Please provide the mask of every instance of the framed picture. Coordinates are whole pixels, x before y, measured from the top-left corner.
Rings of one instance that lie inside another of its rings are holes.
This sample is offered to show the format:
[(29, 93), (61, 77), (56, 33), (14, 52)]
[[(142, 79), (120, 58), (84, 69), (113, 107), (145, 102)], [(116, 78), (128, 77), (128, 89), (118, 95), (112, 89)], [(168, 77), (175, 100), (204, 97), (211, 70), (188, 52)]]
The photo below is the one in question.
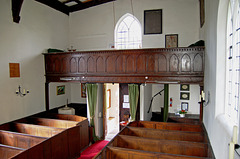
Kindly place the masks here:
[(204, 5), (204, 0), (199, 0), (200, 6), (200, 26), (202, 27), (204, 25), (205, 21), (205, 5), (204, 7), (205, 3)]
[(167, 48), (171, 48), (178, 47), (178, 34), (167, 34), (169, 35), (165, 35), (165, 47)]
[(60, 95), (65, 94), (65, 85), (61, 85), (63, 86), (57, 86), (57, 95)]
[(181, 84), (180, 86), (180, 90), (183, 91), (189, 91), (190, 89), (189, 84)]
[(190, 93), (188, 92), (180, 92), (180, 99), (183, 100), (189, 100), (190, 98)]
[(188, 110), (188, 103), (186, 102), (182, 102), (181, 105), (181, 110), (189, 111)]
[(145, 36), (147, 34), (162, 34), (162, 9), (159, 9), (155, 10), (145, 10), (144, 13), (144, 32)]
[(82, 98), (86, 98), (86, 84), (81, 83), (81, 96)]

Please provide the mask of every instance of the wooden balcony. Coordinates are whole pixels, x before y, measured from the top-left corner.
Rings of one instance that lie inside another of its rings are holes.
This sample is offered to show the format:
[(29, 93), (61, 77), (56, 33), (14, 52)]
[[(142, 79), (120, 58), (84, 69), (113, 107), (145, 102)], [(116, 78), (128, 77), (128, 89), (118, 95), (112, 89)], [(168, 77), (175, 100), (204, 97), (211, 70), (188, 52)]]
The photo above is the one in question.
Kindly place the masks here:
[(45, 61), (46, 82), (70, 82), (74, 81), (84, 83), (90, 82), (95, 83), (146, 83), (193, 83), (202, 84), (204, 77), (204, 47), (195, 47), (191, 48), (172, 48), (144, 49), (122, 50), (92, 51), (73, 52), (55, 53), (44, 53)]

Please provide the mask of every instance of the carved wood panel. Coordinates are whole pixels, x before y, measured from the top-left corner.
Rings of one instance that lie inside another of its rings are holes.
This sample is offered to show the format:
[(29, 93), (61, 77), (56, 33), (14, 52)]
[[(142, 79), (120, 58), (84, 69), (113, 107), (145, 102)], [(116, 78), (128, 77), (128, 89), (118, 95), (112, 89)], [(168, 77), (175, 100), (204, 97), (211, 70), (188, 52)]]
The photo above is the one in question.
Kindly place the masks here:
[(175, 81), (179, 83), (203, 83), (204, 67), (204, 47), (196, 47), (192, 48), (170, 48), (148, 49), (118, 50), (96, 51), (53, 53), (44, 54), (45, 58), (45, 65), (47, 81), (49, 82), (58, 81), (65, 81), (59, 78), (74, 77), (72, 80), (79, 80), (82, 82), (115, 82), (130, 83), (128, 82), (142, 83), (146, 82), (153, 83), (164, 81)]

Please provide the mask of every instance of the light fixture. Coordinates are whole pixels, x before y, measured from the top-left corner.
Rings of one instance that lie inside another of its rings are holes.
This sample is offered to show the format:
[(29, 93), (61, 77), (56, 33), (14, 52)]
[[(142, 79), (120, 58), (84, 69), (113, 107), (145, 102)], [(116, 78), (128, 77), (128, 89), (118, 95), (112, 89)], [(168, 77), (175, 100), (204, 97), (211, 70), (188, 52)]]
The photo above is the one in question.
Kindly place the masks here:
[(16, 93), (16, 94), (22, 97), (23, 97), (30, 92), (28, 91), (30, 90), (22, 89), (20, 85), (19, 84), (18, 90), (17, 88)]
[(203, 90), (199, 96), (199, 103), (198, 101), (199, 104), (203, 103), (204, 106), (207, 106), (209, 104), (210, 100), (210, 94), (209, 90), (208, 93), (207, 98), (204, 91)]

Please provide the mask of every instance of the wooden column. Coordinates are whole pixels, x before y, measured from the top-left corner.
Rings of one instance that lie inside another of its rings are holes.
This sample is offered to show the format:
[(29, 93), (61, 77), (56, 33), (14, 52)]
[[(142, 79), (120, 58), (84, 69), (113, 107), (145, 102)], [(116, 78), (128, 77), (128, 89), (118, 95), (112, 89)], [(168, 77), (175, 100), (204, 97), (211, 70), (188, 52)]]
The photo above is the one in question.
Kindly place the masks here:
[(46, 111), (50, 110), (49, 109), (49, 82), (46, 82), (45, 85), (45, 103)]

